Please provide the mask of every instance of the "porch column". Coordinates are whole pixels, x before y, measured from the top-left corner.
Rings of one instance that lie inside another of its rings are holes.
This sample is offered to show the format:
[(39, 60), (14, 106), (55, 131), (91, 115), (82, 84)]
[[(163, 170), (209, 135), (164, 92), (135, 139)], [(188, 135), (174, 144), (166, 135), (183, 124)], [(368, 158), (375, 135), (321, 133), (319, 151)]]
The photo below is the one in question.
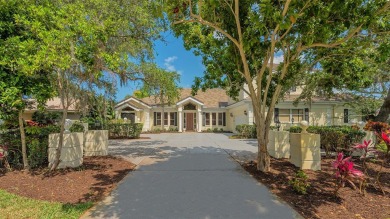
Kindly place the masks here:
[(202, 111), (200, 106), (198, 106), (198, 121), (197, 119), (198, 125), (198, 132), (202, 132)]
[(149, 131), (150, 127), (150, 110), (146, 110), (144, 111), (145, 123), (143, 127), (144, 131)]
[(183, 113), (181, 105), (178, 109), (179, 115), (179, 124), (178, 122), (179, 127), (177, 128), (179, 128), (179, 132), (182, 132), (183, 131), (182, 127), (183, 129)]

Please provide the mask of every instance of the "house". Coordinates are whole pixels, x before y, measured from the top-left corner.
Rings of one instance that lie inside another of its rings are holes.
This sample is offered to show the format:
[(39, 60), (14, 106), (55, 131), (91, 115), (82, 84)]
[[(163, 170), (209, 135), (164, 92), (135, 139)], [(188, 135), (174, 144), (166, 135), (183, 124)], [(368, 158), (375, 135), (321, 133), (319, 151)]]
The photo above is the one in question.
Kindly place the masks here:
[[(253, 109), (251, 100), (245, 92), (240, 92), (237, 102), (228, 97), (224, 89), (210, 89), (204, 92), (199, 91), (197, 95), (192, 96), (190, 87), (180, 90), (180, 98), (175, 104), (163, 107), (158, 98), (150, 97), (139, 99), (132, 97), (126, 99), (119, 102), (115, 107), (117, 118), (125, 118), (137, 123), (143, 123), (143, 131), (149, 131), (155, 129), (161, 129), (163, 124), (164, 129), (177, 128), (179, 132), (190, 131), (194, 131), (201, 132), (209, 129), (211, 130), (215, 129), (234, 132), (237, 125), (254, 123)], [(347, 107), (341, 99), (329, 99), (317, 97), (309, 104), (301, 103), (294, 107), (293, 102), (303, 89), (297, 86), (276, 105), (274, 113), (274, 121), (280, 121), (284, 129), (288, 128), (292, 125), (297, 124), (303, 120), (309, 121), (310, 125), (338, 125), (349, 124), (354, 117), (353, 111)], [(161, 116), (164, 111), (164, 117)]]
[[(45, 109), (50, 112), (57, 112), (62, 114), (63, 108), (61, 101), (59, 97), (55, 97), (53, 98), (48, 100), (45, 105)], [(23, 115), (23, 119), (26, 120), (32, 120), (32, 115), (33, 117), (34, 112), (38, 111), (37, 103), (33, 100), (28, 100), (31, 102), (31, 106), (28, 107), (24, 110)], [(75, 103), (69, 106), (68, 112), (67, 119), (74, 120), (79, 120), (81, 115)]]

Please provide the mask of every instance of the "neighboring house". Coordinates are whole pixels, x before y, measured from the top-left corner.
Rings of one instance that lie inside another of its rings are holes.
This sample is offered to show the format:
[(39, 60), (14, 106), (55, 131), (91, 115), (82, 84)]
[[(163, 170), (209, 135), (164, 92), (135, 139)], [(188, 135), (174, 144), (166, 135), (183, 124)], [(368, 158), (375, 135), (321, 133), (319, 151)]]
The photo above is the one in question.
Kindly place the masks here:
[[(254, 124), (253, 108), (250, 97), (244, 92), (240, 92), (238, 101), (234, 101), (226, 95), (225, 91), (221, 89), (210, 89), (205, 92), (199, 91), (197, 95), (191, 96), (191, 89), (185, 88), (180, 91), (180, 98), (174, 105), (162, 107), (158, 98), (150, 97), (139, 99), (131, 97), (119, 102), (115, 107), (117, 118), (125, 118), (137, 123), (143, 123), (143, 131), (149, 131), (155, 129), (161, 129), (163, 123), (164, 129), (177, 128), (179, 132), (188, 131), (195, 131), (200, 132), (208, 129), (212, 130), (216, 128), (234, 132), (237, 125), (244, 124)], [(273, 126), (275, 121), (280, 121), (283, 128), (288, 128), (292, 125), (297, 124), (303, 120), (309, 121), (310, 125), (338, 125), (349, 124), (354, 117), (353, 111), (347, 107), (343, 101), (338, 99), (314, 98), (310, 104), (299, 103), (297, 106), (293, 106), (293, 101), (302, 90), (298, 87), (289, 92), (275, 107)], [(164, 110), (164, 121), (162, 121), (162, 113)]]
[[(54, 97), (46, 102), (45, 107), (46, 110), (50, 112), (57, 112), (62, 114), (63, 110), (63, 106), (62, 106), (60, 98), (56, 97)], [(76, 104), (72, 104), (69, 108), (68, 111), (67, 119), (74, 120), (79, 120), (80, 118), (80, 114), (78, 110), (77, 109)], [(23, 114), (23, 119), (26, 120), (32, 120), (32, 116), (34, 112), (38, 111), (37, 104), (33, 103), (31, 107), (26, 108)]]

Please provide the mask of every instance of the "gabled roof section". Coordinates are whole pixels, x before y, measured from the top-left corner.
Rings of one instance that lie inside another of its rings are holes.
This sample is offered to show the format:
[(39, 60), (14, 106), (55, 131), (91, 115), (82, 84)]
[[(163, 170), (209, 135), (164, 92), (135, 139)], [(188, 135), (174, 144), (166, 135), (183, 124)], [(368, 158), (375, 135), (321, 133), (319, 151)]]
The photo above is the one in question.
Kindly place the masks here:
[(117, 110), (121, 110), (125, 108), (129, 107), (135, 110), (135, 111), (139, 111), (142, 110), (133, 105), (127, 102), (123, 104), (119, 107), (116, 107)]
[[(191, 93), (192, 89), (190, 88), (184, 88), (179, 91), (180, 93), (179, 102), (189, 97), (191, 97), (204, 104), (203, 106), (207, 108), (219, 108), (219, 102), (228, 102), (229, 98), (225, 90), (217, 88), (211, 89), (206, 90), (205, 92), (202, 91), (198, 91), (197, 95), (193, 96)], [(142, 101), (152, 106), (159, 105), (160, 105), (159, 97), (158, 99), (153, 96), (150, 97), (147, 97), (142, 99)]]
[(199, 105), (203, 106), (205, 104), (201, 101), (196, 99), (196, 98), (189, 96), (191, 97), (187, 97), (183, 99), (176, 103), (176, 105), (180, 105), (188, 102), (193, 102)]
[[(150, 105), (146, 103), (141, 100), (138, 99), (134, 97), (130, 97), (128, 98), (124, 100), (123, 100), (117, 104), (115, 105), (115, 109), (116, 108), (124, 104), (130, 102), (128, 101), (133, 101), (141, 105), (147, 107), (145, 108), (151, 109), (151, 106)], [(133, 106), (132, 108), (134, 108)]]

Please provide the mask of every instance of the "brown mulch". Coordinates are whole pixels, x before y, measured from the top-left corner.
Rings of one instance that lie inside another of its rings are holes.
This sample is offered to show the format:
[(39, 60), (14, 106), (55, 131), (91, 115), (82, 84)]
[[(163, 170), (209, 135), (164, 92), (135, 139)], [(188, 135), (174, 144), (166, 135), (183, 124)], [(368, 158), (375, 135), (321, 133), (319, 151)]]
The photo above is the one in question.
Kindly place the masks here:
[[(338, 218), (390, 218), (390, 165), (385, 165), (380, 179), (385, 195), (379, 189), (375, 189), (373, 185), (368, 185), (366, 191), (365, 195), (359, 193), (359, 190), (354, 190), (348, 186), (340, 189), (337, 195), (334, 194), (336, 188), (334, 174), (331, 163), (334, 159), (322, 159), (322, 170), (318, 171), (304, 170), (309, 179), (310, 186), (307, 191), (307, 195), (301, 195), (293, 191), (288, 182), (295, 174), (298, 169), (286, 159), (275, 159), (271, 158), (271, 170), (268, 174), (256, 170), (256, 163), (252, 161), (243, 165), (244, 169), (250, 173), (260, 182), (267, 186), (272, 192), (288, 203), (303, 216), (306, 218), (324, 218), (329, 219)], [(368, 163), (368, 170), (373, 177), (376, 171), (380, 168), (380, 164)]]
[(12, 193), (31, 198), (40, 200), (55, 201), (65, 203), (78, 203), (101, 200), (104, 196), (108, 195), (127, 174), (135, 168), (135, 165), (120, 158), (109, 156), (102, 156), (98, 157), (85, 157), (83, 165), (77, 168), (72, 168), (62, 169), (47, 173), (47, 169), (33, 170), (29, 172), (19, 171), (6, 172), (0, 169), (0, 188)]

